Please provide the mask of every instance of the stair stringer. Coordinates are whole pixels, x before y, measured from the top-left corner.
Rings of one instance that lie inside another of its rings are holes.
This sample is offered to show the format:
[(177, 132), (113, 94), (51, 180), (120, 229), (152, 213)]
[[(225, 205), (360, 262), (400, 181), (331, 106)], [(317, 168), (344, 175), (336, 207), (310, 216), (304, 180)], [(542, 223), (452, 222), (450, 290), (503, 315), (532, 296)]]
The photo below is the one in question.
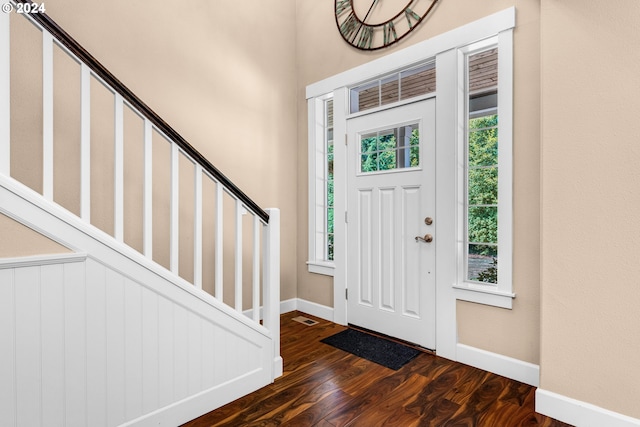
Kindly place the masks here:
[(31, 257), (27, 260), (6, 260), (0, 268), (1, 334), (11, 344), (0, 349), (0, 412), (14, 418), (16, 425), (50, 425), (56, 416), (60, 425), (79, 425), (176, 426), (273, 382), (274, 376), (273, 340), (268, 330), (152, 262), (137, 252), (98, 230), (14, 180), (0, 176), (0, 212), (85, 256)]

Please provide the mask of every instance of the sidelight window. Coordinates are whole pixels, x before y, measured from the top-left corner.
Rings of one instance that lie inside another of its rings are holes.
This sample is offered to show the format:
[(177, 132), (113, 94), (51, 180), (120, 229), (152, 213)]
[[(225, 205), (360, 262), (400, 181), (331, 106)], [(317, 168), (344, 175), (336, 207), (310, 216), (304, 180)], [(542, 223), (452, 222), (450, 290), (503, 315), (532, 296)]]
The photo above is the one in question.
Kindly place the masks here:
[(498, 284), (498, 176), (499, 172), (498, 157), (498, 115), (497, 106), (498, 68), (498, 52), (496, 47), (467, 56), (467, 74), (468, 108), (466, 146), (466, 257), (466, 280)]
[(460, 115), (461, 141), (459, 155), (464, 167), (460, 169), (461, 192), (459, 196), (460, 248), (458, 263), (458, 289), (476, 291), (457, 294), (462, 299), (510, 308), (512, 296), (512, 145), (511, 42), (510, 33), (460, 48), (464, 93)]
[(331, 94), (313, 99), (309, 104), (310, 114), (310, 132), (315, 145), (310, 145), (309, 162), (310, 173), (309, 190), (309, 225), (310, 229), (309, 242), (309, 257), (308, 266), (310, 272), (332, 275), (334, 267), (334, 232), (335, 228), (334, 183), (334, 129), (333, 98)]

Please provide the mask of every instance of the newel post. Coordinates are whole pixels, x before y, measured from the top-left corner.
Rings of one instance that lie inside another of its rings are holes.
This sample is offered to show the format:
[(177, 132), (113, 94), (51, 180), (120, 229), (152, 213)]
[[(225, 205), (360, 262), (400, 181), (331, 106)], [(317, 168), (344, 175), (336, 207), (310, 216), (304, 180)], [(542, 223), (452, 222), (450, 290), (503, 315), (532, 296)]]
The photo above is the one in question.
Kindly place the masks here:
[(264, 261), (263, 266), (263, 284), (264, 288), (263, 301), (264, 316), (263, 320), (264, 326), (272, 333), (274, 345), (273, 378), (280, 377), (283, 373), (283, 362), (280, 352), (280, 243), (280, 210), (276, 208), (265, 209), (269, 216), (269, 223), (264, 227), (263, 240), (264, 247), (263, 252)]
[(0, 175), (10, 176), (10, 18), (9, 13), (0, 13)]

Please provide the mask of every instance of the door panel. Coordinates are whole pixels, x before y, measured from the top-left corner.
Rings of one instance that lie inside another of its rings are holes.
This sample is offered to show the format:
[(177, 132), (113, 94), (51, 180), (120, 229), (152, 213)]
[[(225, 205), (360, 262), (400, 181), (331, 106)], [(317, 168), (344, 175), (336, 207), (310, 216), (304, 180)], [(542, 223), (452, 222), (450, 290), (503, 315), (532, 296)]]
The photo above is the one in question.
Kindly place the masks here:
[(435, 224), (425, 225), (424, 218), (435, 213), (435, 188), (434, 177), (435, 133), (434, 100), (428, 100), (348, 120), (348, 174), (347, 273), (349, 294), (348, 307), (348, 321), (353, 324), (412, 342), (431, 349), (435, 348), (435, 248), (432, 244), (416, 240), (415, 236), (435, 235)]
[(380, 259), (378, 261), (380, 272), (380, 285), (381, 297), (380, 308), (384, 310), (395, 311), (394, 291), (395, 285), (395, 263), (380, 262), (381, 260), (390, 259), (395, 259), (395, 221), (394, 216), (395, 208), (393, 188), (379, 189), (380, 195)]
[(358, 294), (361, 304), (366, 305), (373, 306), (373, 292), (372, 288), (373, 282), (372, 274), (374, 265), (372, 257), (371, 244), (372, 246), (371, 238), (373, 234), (371, 215), (372, 213), (372, 190), (363, 190), (358, 192), (359, 231), (358, 235), (360, 240), (359, 247), (363, 249), (359, 253), (359, 275), (358, 286), (359, 290)]
[(411, 236), (419, 235), (420, 231), (417, 226), (420, 218), (416, 218), (416, 213), (420, 212), (422, 204), (421, 198), (422, 194), (420, 185), (412, 187), (406, 187), (402, 189), (402, 221), (403, 235), (408, 237), (402, 240), (401, 245), (403, 253), (403, 257), (400, 264), (403, 268), (402, 282), (404, 291), (403, 310), (404, 315), (419, 318), (421, 314), (420, 299), (420, 293), (418, 288), (410, 285), (414, 283), (420, 283), (420, 270), (413, 267), (421, 264), (420, 251), (413, 250), (416, 245), (415, 238), (411, 240)]

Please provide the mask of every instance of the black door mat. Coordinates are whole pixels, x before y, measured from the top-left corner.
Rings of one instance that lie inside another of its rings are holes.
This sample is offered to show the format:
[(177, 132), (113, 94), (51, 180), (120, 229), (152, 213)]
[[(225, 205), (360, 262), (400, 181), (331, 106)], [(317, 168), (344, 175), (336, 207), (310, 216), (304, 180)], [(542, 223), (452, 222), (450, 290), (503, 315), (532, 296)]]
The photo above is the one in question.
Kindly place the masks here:
[(353, 329), (347, 329), (320, 341), (337, 348), (368, 360), (394, 370), (399, 369), (418, 355), (420, 351), (395, 342)]

